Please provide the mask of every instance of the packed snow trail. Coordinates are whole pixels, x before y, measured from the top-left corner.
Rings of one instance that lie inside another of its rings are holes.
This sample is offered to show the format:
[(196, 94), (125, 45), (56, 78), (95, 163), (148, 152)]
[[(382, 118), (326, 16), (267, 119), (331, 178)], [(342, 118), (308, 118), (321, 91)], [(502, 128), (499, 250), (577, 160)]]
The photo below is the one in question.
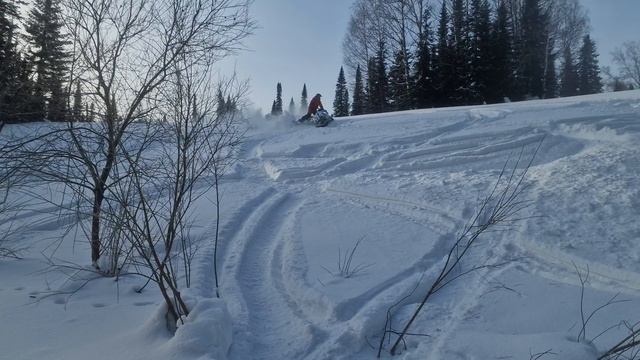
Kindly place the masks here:
[(252, 221), (245, 247), (235, 272), (242, 298), (242, 302), (246, 305), (245, 316), (239, 320), (245, 327), (248, 343), (236, 342), (232, 349), (232, 355), (239, 358), (270, 359), (275, 357), (285, 359), (303, 358), (312, 344), (316, 343), (314, 329), (311, 323), (304, 318), (302, 312), (294, 301), (288, 299), (282, 283), (281, 242), (286, 240), (282, 230), (288, 218), (297, 206), (296, 201), (285, 195), (271, 199), (261, 206), (257, 213), (252, 214)]

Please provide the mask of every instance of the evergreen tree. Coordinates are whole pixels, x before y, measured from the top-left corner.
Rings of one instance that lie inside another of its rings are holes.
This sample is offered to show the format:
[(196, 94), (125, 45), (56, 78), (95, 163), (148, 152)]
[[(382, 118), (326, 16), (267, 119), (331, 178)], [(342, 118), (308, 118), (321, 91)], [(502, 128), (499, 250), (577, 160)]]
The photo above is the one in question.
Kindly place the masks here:
[(282, 115), (283, 111), (282, 90), (282, 86), (280, 82), (278, 82), (277, 85), (277, 91), (276, 98), (273, 104), (271, 114), (274, 116), (278, 116)]
[(300, 110), (302, 114), (306, 114), (308, 110), (308, 98), (306, 84), (304, 84), (303, 87), (301, 97), (301, 105)]
[(449, 18), (446, 1), (443, 1), (439, 20), (438, 31), (438, 40), (434, 58), (434, 64), (435, 82), (434, 86), (436, 95), (436, 104), (439, 106), (447, 106), (452, 104), (453, 89), (452, 87), (454, 74), (452, 64), (452, 51), (449, 42), (449, 29), (448, 31)]
[(388, 80), (386, 68), (386, 50), (384, 41), (380, 41), (378, 45), (378, 51), (374, 59), (375, 69), (375, 76), (372, 91), (369, 96), (370, 104), (373, 113), (381, 113), (389, 110), (389, 101)]
[(388, 77), (389, 83), (389, 95), (391, 103), (390, 105), (392, 110), (397, 111), (406, 110), (412, 108), (411, 80), (407, 76), (408, 70), (406, 67), (407, 61), (402, 45), (399, 50), (396, 51), (393, 64), (390, 68)]
[(375, 103), (375, 96), (378, 72), (377, 69), (377, 63), (375, 57), (373, 57), (368, 60), (367, 65), (367, 78), (366, 99), (365, 114), (373, 113), (377, 112), (374, 105)]
[(351, 115), (359, 115), (364, 114), (365, 108), (365, 99), (366, 95), (365, 94), (362, 76), (361, 70), (359, 64), (356, 70), (354, 90), (352, 108)]
[[(434, 105), (434, 74), (432, 66), (432, 53), (429, 35), (429, 26), (426, 24), (425, 29), (421, 34), (417, 44), (415, 69), (414, 76), (415, 80), (414, 95), (414, 103), (419, 108), (427, 108)], [(428, 17), (428, 12), (425, 10), (425, 22)]]
[(586, 35), (583, 39), (583, 44), (580, 51), (578, 66), (579, 84), (579, 94), (592, 94), (602, 92), (602, 80), (600, 76), (600, 71), (598, 61), (598, 56), (595, 42), (591, 39), (589, 35)]
[(471, 101), (474, 103), (482, 103), (487, 102), (488, 90), (491, 80), (492, 70), (495, 65), (493, 62), (493, 52), (490, 15), (490, 9), (487, 0), (472, 0), (469, 22), (471, 33), (470, 49), (471, 59)]
[(227, 109), (227, 105), (221, 88), (219, 87), (216, 94), (216, 103), (217, 101), (216, 112), (217, 116), (220, 117), (224, 115), (226, 113)]
[(338, 117), (349, 116), (349, 95), (348, 91), (345, 77), (343, 67), (341, 67), (336, 85), (335, 95), (334, 100), (333, 106), (334, 110), (334, 115)]
[(25, 100), (17, 97), (17, 93), (21, 86), (20, 81), (20, 68), (21, 60), (17, 48), (17, 41), (19, 14), (15, 1), (10, 1), (0, 0), (0, 124), (10, 120), (14, 121), (16, 116), (16, 110), (17, 102)]
[(228, 113), (232, 113), (237, 111), (238, 110), (237, 101), (233, 99), (232, 100), (230, 95), (227, 95), (227, 99), (225, 103), (225, 107)]
[(87, 114), (86, 120), (90, 122), (94, 122), (95, 120), (95, 106), (93, 102), (90, 106), (88, 116)]
[(9, 105), (10, 120), (15, 121), (31, 121), (40, 120), (43, 118), (34, 116), (33, 110), (35, 107), (33, 102), (34, 100), (33, 94), (35, 87), (35, 85), (31, 78), (32, 74), (30, 62), (25, 58), (18, 58), (17, 83), (17, 87), (13, 97), (7, 105)]
[(77, 82), (75, 91), (74, 96), (72, 114), (73, 118), (70, 120), (75, 121), (83, 121), (83, 115), (82, 111), (83, 107), (82, 102), (82, 98), (81, 87), (79, 82)]
[(569, 48), (564, 50), (564, 60), (561, 77), (562, 78), (560, 92), (560, 96), (565, 97), (570, 96), (574, 96), (578, 94), (579, 79), (576, 67), (573, 60), (573, 56)]
[(465, 0), (453, 0), (451, 19), (450, 45), (452, 50), (450, 59), (452, 66), (453, 76), (451, 76), (452, 85), (452, 100), (454, 105), (470, 104), (472, 97), (471, 87), (473, 82), (471, 78), (470, 59), (472, 58), (469, 34), (468, 11)]
[(53, 121), (61, 121), (65, 119), (67, 97), (64, 91), (64, 80), (67, 70), (69, 55), (65, 49), (67, 42), (62, 33), (63, 24), (59, 0), (36, 0), (29, 14), (29, 18), (26, 25), (27, 38), (31, 46), (29, 58), (35, 69), (36, 78), (35, 82), (36, 112)]
[(512, 25), (509, 16), (506, 0), (501, 0), (496, 11), (496, 17), (492, 27), (491, 43), (492, 65), (488, 72), (486, 92), (486, 98), (488, 103), (497, 103), (502, 102), (511, 95), (511, 89), (513, 88), (514, 76), (513, 46)]
[(540, 98), (544, 97), (544, 93), (545, 63), (548, 55), (547, 50), (547, 32), (548, 24), (546, 15), (542, 12), (541, 7), (540, 0), (524, 0), (521, 24), (521, 28), (519, 54), (519, 64), (520, 70), (518, 76), (519, 86), (519, 92), (525, 97), (535, 97)]
[(289, 104), (289, 114), (295, 115), (296, 111), (295, 103), (293, 97), (292, 97)]
[(547, 57), (547, 68), (545, 74), (545, 91), (544, 98), (556, 98), (558, 95), (558, 81), (556, 71), (556, 55), (553, 49), (555, 49), (552, 42), (548, 48)]

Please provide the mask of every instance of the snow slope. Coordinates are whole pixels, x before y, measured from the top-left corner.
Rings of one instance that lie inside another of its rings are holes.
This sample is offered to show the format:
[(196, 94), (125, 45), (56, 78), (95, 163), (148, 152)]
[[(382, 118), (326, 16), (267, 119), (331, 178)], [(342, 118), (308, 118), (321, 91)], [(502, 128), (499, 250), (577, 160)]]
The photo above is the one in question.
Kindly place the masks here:
[[(26, 247), (23, 261), (0, 260), (0, 359), (224, 359), (275, 359), (374, 359), (389, 307), (410, 293), (408, 299), (394, 308), (393, 327), (401, 328), (436, 275), (455, 236), (496, 181), (504, 163), (524, 149), (525, 158), (543, 141), (528, 175), (526, 198), (534, 201), (525, 219), (506, 232), (492, 232), (484, 235), (462, 266), (507, 262), (502, 268), (480, 270), (451, 284), (435, 296), (423, 310), (411, 332), (426, 335), (408, 337), (401, 359), (529, 359), (532, 355), (552, 350), (541, 359), (592, 359), (626, 333), (621, 325), (599, 336), (600, 332), (624, 320), (637, 322), (640, 297), (640, 193), (640, 91), (498, 105), (410, 111), (339, 119), (325, 128), (298, 126), (282, 121), (251, 120), (241, 159), (224, 180), (220, 259), (223, 303), (211, 300), (211, 248), (205, 245), (198, 259), (196, 284), (190, 293), (201, 305), (204, 321), (196, 321), (172, 340), (162, 328), (160, 299), (153, 289), (134, 292), (144, 282), (134, 277), (93, 280), (73, 295), (50, 291), (74, 289), (86, 279), (79, 275), (70, 282), (60, 271), (46, 272), (42, 254), (85, 265), (88, 249), (83, 241), (57, 241), (62, 231), (51, 206), (34, 204), (15, 221), (29, 228), (15, 240)], [(615, 295), (625, 301), (604, 308), (593, 317), (586, 328), (586, 341), (575, 341), (581, 329), (579, 270), (585, 273), (590, 272), (583, 303), (586, 315)], [(205, 197), (197, 206), (195, 231), (207, 245), (215, 229), (213, 204)], [(351, 265), (361, 269), (348, 279), (339, 275), (338, 260), (358, 243)]]

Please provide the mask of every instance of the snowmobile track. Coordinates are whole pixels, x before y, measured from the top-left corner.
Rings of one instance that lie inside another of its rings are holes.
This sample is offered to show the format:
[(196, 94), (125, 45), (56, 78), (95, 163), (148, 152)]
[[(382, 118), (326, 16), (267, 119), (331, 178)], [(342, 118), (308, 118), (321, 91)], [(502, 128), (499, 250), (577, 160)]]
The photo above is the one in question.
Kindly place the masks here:
[[(230, 359), (301, 359), (312, 349), (321, 333), (303, 316), (303, 312), (288, 295), (282, 283), (282, 258), (279, 254), (283, 237), (282, 230), (290, 219), (299, 203), (286, 193), (269, 200), (251, 215), (239, 235), (245, 239), (235, 239), (245, 243), (242, 253), (235, 264), (228, 264), (233, 267), (238, 286), (238, 293), (244, 305), (240, 312), (240, 331), (236, 332), (235, 339), (230, 355)], [(300, 329), (306, 329), (301, 334)]]

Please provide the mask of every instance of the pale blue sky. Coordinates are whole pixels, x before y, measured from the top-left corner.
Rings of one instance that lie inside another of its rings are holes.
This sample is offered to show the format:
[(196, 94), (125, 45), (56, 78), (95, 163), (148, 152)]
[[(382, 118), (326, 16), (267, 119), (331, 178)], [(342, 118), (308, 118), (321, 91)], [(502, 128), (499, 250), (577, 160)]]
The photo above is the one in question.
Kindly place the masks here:
[[(275, 97), (276, 83), (281, 82), (283, 86), (284, 107), (287, 107), (292, 96), (298, 106), (302, 87), (306, 81), (310, 97), (319, 92), (323, 95), (323, 102), (327, 108), (332, 109), (333, 96), (339, 68), (342, 64), (342, 42), (347, 25), (353, 0), (255, 0), (251, 12), (259, 27), (245, 43), (248, 50), (231, 59), (227, 59), (222, 67), (223, 72), (235, 68), (241, 78), (249, 78), (251, 86), (250, 98), (264, 113), (270, 111), (271, 103)], [(592, 28), (592, 35), (596, 41), (600, 53), (601, 64), (610, 64), (610, 52), (624, 41), (633, 40), (640, 40), (640, 0), (580, 0), (590, 12)], [(440, 0), (433, 0), (439, 4)]]

